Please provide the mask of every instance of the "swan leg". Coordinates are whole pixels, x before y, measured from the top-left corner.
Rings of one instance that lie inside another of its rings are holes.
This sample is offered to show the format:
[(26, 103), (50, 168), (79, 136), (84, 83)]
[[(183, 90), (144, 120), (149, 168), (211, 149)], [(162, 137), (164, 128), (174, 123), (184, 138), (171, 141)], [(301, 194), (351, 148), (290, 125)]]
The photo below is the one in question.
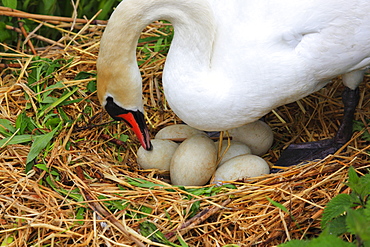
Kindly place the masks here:
[[(341, 147), (351, 139), (352, 133), (353, 122), (355, 110), (358, 103), (360, 97), (358, 88), (353, 89), (346, 87), (342, 95), (342, 100), (344, 104), (344, 115), (340, 126), (334, 138), (314, 142), (310, 142), (298, 144), (291, 144), (282, 154), (276, 164), (275, 166), (286, 167), (298, 164), (304, 161), (314, 160), (319, 159), (323, 159), (328, 155), (334, 153)], [(281, 169), (274, 169), (270, 172), (276, 172)]]

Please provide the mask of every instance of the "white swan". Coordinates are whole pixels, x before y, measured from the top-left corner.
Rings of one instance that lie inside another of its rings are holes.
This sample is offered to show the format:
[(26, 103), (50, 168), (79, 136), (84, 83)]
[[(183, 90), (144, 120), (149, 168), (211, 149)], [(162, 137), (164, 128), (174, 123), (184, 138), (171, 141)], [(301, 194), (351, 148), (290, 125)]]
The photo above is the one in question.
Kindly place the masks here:
[(151, 145), (143, 116), (142, 89), (141, 78), (136, 59), (136, 46), (141, 30), (153, 21), (161, 19), (170, 21), (174, 25), (175, 33), (167, 58), (163, 75), (163, 82), (166, 98), (173, 111), (187, 124), (198, 129), (211, 131), (231, 129), (256, 120), (278, 106), (298, 100), (322, 88), (330, 78), (343, 74), (344, 84), (352, 90), (356, 89), (362, 78), (364, 69), (370, 64), (370, 2), (366, 0), (298, 0), (122, 0), (112, 15), (102, 38), (97, 66), (98, 70), (98, 95), (102, 104), (115, 119), (123, 119), (131, 125), (145, 149), (150, 149)]

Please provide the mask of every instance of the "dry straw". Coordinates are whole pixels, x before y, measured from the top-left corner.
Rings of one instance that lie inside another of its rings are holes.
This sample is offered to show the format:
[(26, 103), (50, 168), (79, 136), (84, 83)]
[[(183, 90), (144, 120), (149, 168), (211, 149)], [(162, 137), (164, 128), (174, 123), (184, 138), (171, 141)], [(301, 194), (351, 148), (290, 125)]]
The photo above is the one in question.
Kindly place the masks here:
[[(0, 242), (11, 239), (11, 246), (166, 246), (140, 234), (140, 223), (150, 222), (170, 240), (178, 244), (180, 238), (190, 246), (222, 246), (230, 243), (239, 246), (273, 246), (288, 240), (314, 236), (320, 231), (320, 217), (327, 202), (336, 195), (349, 192), (345, 184), (348, 167), (353, 165), (360, 174), (369, 166), (369, 143), (362, 139), (362, 134), (369, 129), (367, 122), (370, 117), (370, 79), (366, 77), (366, 82), (361, 85), (361, 97), (356, 119), (365, 125), (365, 130), (354, 133), (352, 140), (338, 153), (318, 162), (310, 162), (302, 166), (290, 168), (283, 172), (243, 181), (232, 182), (236, 187), (224, 188), (215, 195), (193, 195), (187, 190), (168, 184), (168, 173), (152, 170), (140, 170), (136, 162), (137, 141), (133, 138), (124, 143), (117, 142), (113, 137), (125, 134), (132, 136), (124, 124), (110, 123), (110, 117), (102, 110), (95, 93), (87, 94), (85, 90), (88, 82), (96, 79), (73, 80), (80, 71), (95, 72), (95, 64), (98, 53), (99, 39), (105, 26), (76, 24), (77, 33), (65, 28), (73, 23), (54, 21), (47, 26), (62, 31), (63, 37), (44, 48), (35, 48), (38, 55), (52, 59), (73, 59), (72, 63), (57, 70), (47, 79), (49, 84), (63, 82), (65, 91), (77, 85), (78, 89), (71, 99), (80, 98), (84, 100), (62, 107), (69, 117), (76, 120), (72, 125), (66, 125), (54, 139), (52, 149), (40, 156), (49, 169), (54, 169), (61, 176), (53, 188), (45, 182), (49, 174), (36, 168), (25, 174), (25, 164), (30, 145), (12, 144), (0, 148)], [(293, 142), (311, 141), (331, 137), (338, 127), (342, 114), (340, 93), (342, 89), (341, 79), (337, 78), (329, 86), (310, 96), (299, 101), (276, 109), (264, 118), (275, 132), (275, 146), (263, 157), (272, 165), (278, 159), (281, 149)], [(7, 50), (1, 61), (3, 69), (0, 73), (0, 117), (15, 122), (17, 115), (24, 111), (30, 116), (35, 115), (37, 110), (34, 103), (35, 94), (27, 84), (32, 58), (27, 51), (13, 50), (2, 44)], [(165, 100), (160, 83), (165, 56), (152, 50), (149, 59), (141, 65), (146, 113), (152, 135), (165, 126), (181, 122), (169, 108)], [(143, 31), (142, 37), (157, 36), (161, 32), (157, 29), (166, 23), (156, 22)], [(268, 197), (286, 207), (290, 215), (270, 203)], [(198, 215), (189, 215), (192, 205), (199, 205)], [(122, 208), (111, 211), (108, 202), (121, 204)], [(133, 181), (143, 184), (152, 182), (155, 186), (134, 185)], [(138, 50), (138, 59), (143, 61), (145, 54)], [(29, 37), (32, 42), (36, 39), (48, 40), (39, 36)], [(85, 209), (81, 217), (77, 217), (80, 209)]]

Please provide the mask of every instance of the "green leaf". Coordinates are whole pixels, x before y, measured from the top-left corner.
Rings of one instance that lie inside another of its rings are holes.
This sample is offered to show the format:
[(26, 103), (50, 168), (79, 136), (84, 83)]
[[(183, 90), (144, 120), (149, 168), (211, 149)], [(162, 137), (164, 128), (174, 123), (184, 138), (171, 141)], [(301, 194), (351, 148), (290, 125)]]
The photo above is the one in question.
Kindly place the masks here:
[(328, 222), (332, 220), (334, 218), (339, 216), (345, 212), (352, 206), (353, 202), (351, 197), (347, 194), (339, 194), (330, 201), (328, 203), (324, 210), (324, 211), (321, 223), (321, 227), (323, 230), (327, 226)]
[(59, 98), (55, 101), (49, 106), (44, 110), (40, 112), (38, 118), (42, 118), (41, 117), (49, 112), (65, 100), (75, 93), (78, 89), (78, 87), (76, 87), (71, 91), (70, 91), (61, 97)]
[(352, 209), (348, 210), (346, 220), (347, 228), (349, 233), (359, 236), (363, 241), (370, 241), (370, 225), (368, 220), (365, 216), (364, 208), (360, 208), (355, 210)]
[(309, 241), (301, 240), (292, 240), (286, 243), (278, 245), (280, 246), (278, 247), (355, 247), (355, 244), (346, 242), (339, 238), (335, 236), (329, 235), (320, 235), (319, 237)]
[[(34, 61), (30, 64), (32, 64), (30, 67), (31, 71), (29, 74), (28, 79), (28, 83), (29, 85), (34, 83), (40, 81), (42, 73), (43, 69), (44, 71), (45, 63), (45, 59), (42, 59), (38, 56), (37, 56), (33, 58)], [(36, 89), (36, 87), (31, 87), (32, 89)], [(37, 94), (40, 91), (36, 91)]]
[(266, 196), (267, 200), (273, 205), (276, 207), (277, 207), (283, 211), (284, 212), (290, 214), (287, 208), (283, 205), (277, 202)]
[(200, 201), (195, 201), (191, 206), (188, 213), (188, 215), (189, 213), (188, 218), (191, 218), (197, 214), (200, 210)]
[[(181, 245), (181, 247), (189, 247), (189, 246), (182, 237), (181, 235), (177, 235), (177, 239), (178, 239)], [(235, 245), (235, 247), (240, 247), (236, 245)], [(232, 247), (231, 245), (230, 247)]]
[(98, 16), (99, 19), (103, 19), (103, 20), (108, 18), (109, 13), (113, 7), (113, 5), (118, 1), (114, 0), (109, 0), (105, 1), (100, 1), (99, 8), (99, 9), (103, 9), (102, 10)]
[[(152, 222), (146, 221), (141, 223), (140, 224), (140, 232), (143, 236), (148, 237), (153, 241), (154, 241), (158, 242), (163, 243), (160, 238), (156, 238), (158, 237), (154, 233), (158, 230), (156, 226)], [(164, 235), (163, 236), (164, 238)]]
[[(46, 64), (45, 69), (46, 67), (45, 73), (45, 77), (50, 75), (55, 72), (61, 67), (62, 67), (62, 63), (66, 62), (65, 61), (64, 59), (58, 59), (54, 60), (48, 59), (49, 63)], [(50, 0), (45, 0), (48, 1), (50, 2)], [(56, 0), (51, 0), (54, 1)]]
[(14, 238), (13, 236), (12, 236), (8, 236), (4, 238), (0, 246), (9, 246), (12, 242), (13, 244)]
[(3, 134), (3, 135), (8, 137), (12, 135), (17, 129), (13, 126), (11, 121), (7, 119), (0, 119), (0, 133)]
[(49, 185), (49, 186), (53, 188), (53, 189), (58, 191), (58, 190), (53, 181), (51, 177), (52, 176), (46, 176), (45, 181), (46, 179), (46, 181)]
[(55, 97), (46, 96), (48, 97), (43, 98), (41, 102), (39, 103), (47, 104), (51, 104), (55, 102), (55, 101), (59, 99)]
[(7, 119), (0, 119), (0, 126), (4, 127), (6, 129), (10, 132), (14, 133), (16, 130), (17, 129), (13, 126), (11, 121)]
[(185, 187), (179, 187), (183, 190), (187, 192), (192, 194), (193, 195), (199, 196), (200, 195), (205, 195), (206, 193), (206, 188), (202, 187), (198, 188), (190, 188), (186, 189)]
[(34, 130), (37, 129), (37, 128), (35, 124), (31, 118), (26, 115), (26, 112), (21, 112), (23, 113), (19, 114), (16, 120), (15, 125), (16, 129), (20, 129), (18, 133), (20, 135), (25, 133), (26, 131), (33, 132), (35, 135)]
[(159, 231), (157, 227), (153, 223), (149, 221), (145, 221), (145, 222), (140, 223), (140, 233), (144, 236), (155, 242), (165, 244), (176, 247), (182, 247), (169, 241), (161, 231)]
[(361, 198), (362, 201), (369, 197), (370, 193), (370, 174), (368, 173), (361, 177), (360, 178), (359, 184), (361, 185), (361, 189), (359, 190), (359, 194)]
[(367, 221), (369, 221), (370, 223), (370, 200), (368, 200), (366, 204), (366, 207), (364, 209), (364, 213), (366, 217)]
[(63, 195), (69, 195), (67, 196), (78, 202), (80, 202), (85, 201), (84, 196), (80, 194), (80, 190), (77, 188), (78, 189), (68, 190), (61, 188), (56, 188), (56, 186), (52, 183), (54, 185), (51, 185), (55, 191), (56, 190), (59, 193)]
[[(60, 106), (68, 105), (81, 102), (83, 99), (81, 98), (76, 98), (78, 99), (68, 100), (67, 100), (61, 103), (60, 103), (59, 107)], [(85, 100), (88, 101), (90, 100)]]
[(109, 201), (109, 202), (114, 208), (114, 210), (123, 210), (129, 206), (127, 205), (129, 205), (127, 201), (123, 200), (119, 201)]
[(41, 163), (34, 165), (36, 167), (44, 171), (48, 172), (49, 170), (45, 164)]
[(363, 205), (365, 197), (370, 193), (370, 178), (369, 174), (364, 175), (366, 176), (359, 177), (353, 167), (350, 167), (348, 172), (349, 176), (347, 184), (352, 190), (351, 197), (353, 198), (353, 202), (359, 205)]
[(309, 246), (309, 242), (308, 241), (300, 240), (292, 240), (288, 242), (283, 244), (277, 245), (280, 247), (305, 247)]
[(60, 124), (62, 120), (59, 118), (53, 117), (55, 118), (51, 118), (46, 121), (45, 126), (48, 128), (54, 128)]
[(93, 73), (82, 71), (83, 72), (79, 72), (75, 77), (74, 80), (81, 80), (90, 78), (96, 76), (96, 75), (97, 74)]
[(159, 186), (160, 187), (165, 187), (165, 185), (157, 184), (149, 181), (143, 180), (145, 179), (134, 178), (126, 177), (128, 183), (134, 186), (145, 188), (150, 188)]
[[(354, 168), (351, 166), (348, 171), (348, 176), (349, 176), (348, 180), (348, 184), (351, 185), (358, 185), (360, 179), (359, 178), (359, 177), (356, 172)], [(350, 187), (353, 189), (351, 186)]]
[(9, 30), (7, 29), (6, 28), (6, 24), (4, 22), (0, 22), (0, 42), (3, 42), (7, 40), (11, 40), (12, 36)]
[(61, 90), (65, 89), (65, 85), (62, 81), (58, 81), (57, 83), (47, 86), (43, 91), (44, 91), (46, 92), (42, 93), (42, 97), (40, 98), (42, 98), (41, 102), (44, 103), (48, 103), (46, 102), (45, 102), (45, 98), (51, 94), (55, 89), (63, 89)]
[(17, 9), (17, 0), (2, 0), (3, 6), (6, 7), (14, 9)]
[(159, 38), (156, 43), (154, 47), (154, 52), (159, 52), (162, 47), (163, 39), (164, 38)]
[(141, 217), (147, 217), (147, 214), (151, 214), (153, 210), (152, 208), (144, 206), (141, 206), (140, 209), (141, 213), (142, 212), (146, 214), (137, 214)]
[(95, 92), (97, 90), (97, 86), (95, 81), (90, 81), (87, 85), (87, 90), (91, 93)]
[(138, 43), (150, 43), (150, 42), (158, 40), (158, 37), (147, 37), (139, 39)]
[(52, 14), (54, 11), (56, 7), (56, 0), (44, 0), (42, 1), (44, 6), (43, 5), (44, 10), (43, 8), (43, 13), (48, 14)]
[[(56, 171), (58, 170), (52, 169), (50, 172), (50, 174), (57, 177), (58, 176), (60, 176), (60, 174)], [(55, 178), (57, 179), (59, 178)]]
[(335, 236), (338, 236), (347, 232), (346, 221), (346, 215), (342, 215), (335, 218), (331, 221), (330, 221), (326, 224), (325, 229), (323, 232), (323, 234), (327, 234)]
[(232, 184), (226, 184), (222, 185), (222, 187), (232, 189), (237, 189), (237, 186), (236, 186)]
[[(356, 121), (356, 119), (353, 123), (353, 131), (359, 131), (359, 132), (363, 130), (364, 129), (366, 129), (365, 125), (366, 124), (360, 121)], [(370, 132), (369, 130), (365, 130), (361, 137), (362, 139), (366, 141), (370, 141)], [(370, 120), (366, 120), (367, 124), (370, 122)]]
[[(82, 207), (78, 208), (78, 209), (76, 213), (76, 219), (82, 220), (86, 217), (84, 216), (85, 214), (86, 208)], [(84, 223), (84, 221), (77, 221), (78, 224), (83, 225)]]
[(347, 184), (353, 191), (351, 194), (351, 196), (355, 199), (353, 199), (356, 204), (359, 205), (364, 206), (366, 203), (366, 201), (370, 194), (370, 174), (363, 175), (365, 176), (360, 177), (357, 183), (353, 182), (348, 182)]
[(355, 244), (346, 242), (339, 238), (335, 236), (328, 235), (326, 236), (320, 235), (319, 237), (310, 241), (308, 247), (331, 247), (329, 246), (336, 247), (355, 247)]
[(213, 187), (209, 187), (191, 188), (185, 189), (187, 188), (183, 188), (185, 187), (180, 188), (187, 192), (197, 196), (201, 195), (210, 196), (215, 192), (217, 192), (221, 191), (223, 187), (221, 186), (222, 187), (211, 186)]
[(0, 147), (4, 147), (2, 146), (6, 144), (4, 143), (7, 143), (7, 145), (17, 144), (26, 143), (32, 141), (33, 137), (34, 138), (38, 136), (26, 135), (15, 135), (17, 136), (8, 137), (1, 140), (0, 141)]
[(60, 108), (58, 109), (58, 113), (59, 113), (61, 118), (62, 118), (64, 122), (70, 122), (70, 118), (68, 116), (62, 108)]
[(126, 142), (129, 138), (129, 136), (124, 134), (121, 134), (119, 138), (119, 140), (124, 141), (122, 142)]
[(27, 119), (26, 113), (24, 112), (23, 112), (18, 115), (16, 120), (15, 125), (17, 129), (20, 129), (19, 134), (24, 134), (25, 130), (27, 127), (28, 123), (26, 119)]
[[(26, 163), (28, 163), (35, 159), (39, 154), (48, 144), (51, 141), (55, 134), (59, 129), (60, 125), (52, 131), (46, 134), (35, 137), (32, 145), (31, 146), (29, 153), (27, 157)], [(28, 172), (27, 170), (26, 173)]]
[(29, 7), (31, 0), (24, 0), (22, 6), (20, 6), (21, 9), (25, 9), (29, 8)]

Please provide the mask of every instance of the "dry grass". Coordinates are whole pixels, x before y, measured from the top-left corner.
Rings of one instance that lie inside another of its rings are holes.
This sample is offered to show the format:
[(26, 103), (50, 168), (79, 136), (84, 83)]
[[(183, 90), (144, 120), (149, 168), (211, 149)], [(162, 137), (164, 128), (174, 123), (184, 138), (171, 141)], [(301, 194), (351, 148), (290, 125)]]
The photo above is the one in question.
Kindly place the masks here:
[[(96, 79), (73, 80), (80, 71), (94, 72), (102, 27), (91, 25), (81, 29), (79, 34), (63, 31), (63, 38), (52, 46), (37, 51), (40, 56), (55, 59), (73, 59), (72, 64), (55, 71), (52, 77), (46, 79), (50, 85), (62, 80), (66, 91), (77, 85), (79, 90), (70, 99), (84, 98), (79, 102), (61, 107), (74, 122), (66, 125), (53, 140), (54, 144), (48, 151), (41, 154), (38, 161), (59, 173), (59, 180), (54, 181), (54, 189), (47, 181), (49, 173), (35, 167), (25, 175), (26, 158), (31, 144), (23, 145), (17, 144), (0, 147), (0, 240), (15, 238), (9, 246), (164, 246), (140, 235), (140, 223), (150, 221), (173, 242), (180, 244), (177, 238), (181, 238), (190, 246), (222, 246), (226, 244), (236, 244), (240, 246), (273, 246), (291, 239), (314, 236), (320, 231), (320, 216), (325, 205), (336, 194), (349, 192), (344, 183), (347, 178), (347, 167), (354, 166), (360, 172), (369, 166), (369, 144), (361, 138), (362, 133), (354, 133), (353, 139), (339, 153), (317, 162), (311, 162), (303, 166), (290, 168), (281, 173), (268, 175), (248, 181), (234, 183), (236, 188), (224, 188), (215, 195), (192, 195), (186, 189), (168, 185), (168, 174), (154, 170), (140, 170), (136, 162), (138, 143), (134, 138), (119, 146), (101, 137), (115, 137), (124, 134), (131, 135), (124, 124), (108, 123), (110, 119), (100, 106), (95, 93), (89, 95), (85, 90), (88, 82)], [(271, 164), (276, 161), (281, 149), (292, 142), (311, 141), (331, 137), (338, 127), (342, 113), (340, 93), (342, 86), (339, 78), (327, 87), (299, 102), (280, 107), (266, 116), (266, 122), (273, 128), (275, 135), (275, 146), (264, 158)], [(12, 50), (2, 58), (17, 64), (6, 68), (0, 73), (0, 117), (15, 122), (18, 114), (25, 110), (30, 118), (38, 112), (34, 103), (36, 94), (26, 85), (32, 57), (18, 50)], [(142, 65), (144, 95), (148, 121), (153, 134), (166, 125), (181, 122), (168, 107), (162, 93), (160, 82), (165, 56), (153, 51), (149, 60)], [(370, 78), (366, 77), (366, 82), (361, 85), (361, 99), (355, 118), (366, 125), (366, 120), (370, 118)], [(147, 188), (133, 183), (129, 178), (138, 179), (160, 185)], [(267, 197), (286, 206), (294, 219), (268, 201)], [(158, 34), (158, 25), (152, 25), (145, 30), (144, 36), (154, 36)], [(199, 203), (201, 215), (189, 217), (191, 205)], [(111, 210), (114, 202), (120, 204), (123, 208)], [(79, 219), (78, 210), (86, 210)], [(138, 52), (139, 59), (146, 55)]]

